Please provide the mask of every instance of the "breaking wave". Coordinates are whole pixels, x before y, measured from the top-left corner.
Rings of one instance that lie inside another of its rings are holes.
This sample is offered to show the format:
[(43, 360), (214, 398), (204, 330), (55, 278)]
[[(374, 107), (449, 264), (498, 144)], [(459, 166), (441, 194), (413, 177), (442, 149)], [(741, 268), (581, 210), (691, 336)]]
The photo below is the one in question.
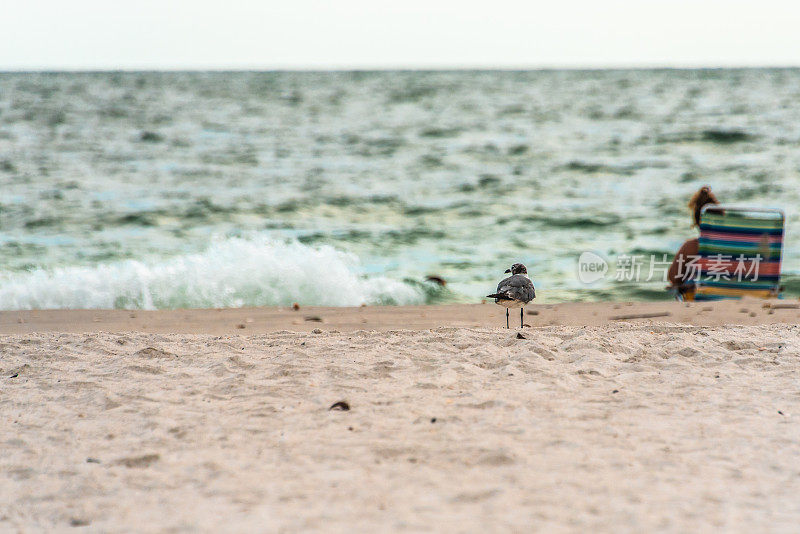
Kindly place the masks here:
[(204, 252), (151, 261), (130, 260), (91, 266), (76, 266), (11, 273), (0, 273), (0, 309), (10, 310), (31, 309), (162, 309), (286, 305), (296, 302), (307, 305), (336, 306), (357, 306), (363, 304), (423, 304), (427, 299), (425, 287), (380, 276), (365, 277), (358, 274), (359, 262), (357, 257), (328, 246), (310, 247), (297, 242), (284, 242), (258, 236), (214, 240)]

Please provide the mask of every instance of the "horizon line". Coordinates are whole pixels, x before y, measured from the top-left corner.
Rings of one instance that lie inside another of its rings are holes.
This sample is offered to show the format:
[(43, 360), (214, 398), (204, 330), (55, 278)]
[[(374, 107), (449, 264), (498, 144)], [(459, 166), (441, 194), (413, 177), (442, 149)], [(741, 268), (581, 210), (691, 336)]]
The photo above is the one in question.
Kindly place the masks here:
[(0, 73), (5, 74), (45, 73), (164, 72), (295, 72), (299, 73), (342, 72), (512, 72), (539, 71), (619, 71), (672, 70), (680, 71), (723, 70), (790, 70), (800, 68), (800, 64), (769, 64), (691, 65), (657, 64), (649, 65), (635, 64), (581, 65), (444, 65), (397, 65), (387, 66), (365, 65), (311, 65), (289, 66), (285, 65), (259, 66), (254, 65), (230, 66), (211, 65), (205, 66), (124, 66), (120, 67), (100, 66), (48, 66), (0, 67)]

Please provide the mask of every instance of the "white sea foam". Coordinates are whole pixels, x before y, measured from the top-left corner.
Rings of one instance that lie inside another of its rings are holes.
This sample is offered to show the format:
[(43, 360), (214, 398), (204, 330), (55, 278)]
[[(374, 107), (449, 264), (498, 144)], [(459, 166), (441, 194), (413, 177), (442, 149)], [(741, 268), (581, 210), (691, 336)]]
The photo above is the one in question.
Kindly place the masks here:
[(425, 302), (424, 291), (404, 283), (381, 276), (363, 277), (358, 274), (359, 258), (329, 246), (311, 247), (295, 242), (280, 242), (259, 235), (246, 238), (229, 238), (214, 241), (204, 252), (148, 262), (130, 260), (94, 266), (77, 266), (20, 273), (0, 274), (0, 309), (87, 309), (116, 308), (147, 309), (286, 305), (295, 302), (308, 305), (353, 306), (363, 304), (415, 304)]

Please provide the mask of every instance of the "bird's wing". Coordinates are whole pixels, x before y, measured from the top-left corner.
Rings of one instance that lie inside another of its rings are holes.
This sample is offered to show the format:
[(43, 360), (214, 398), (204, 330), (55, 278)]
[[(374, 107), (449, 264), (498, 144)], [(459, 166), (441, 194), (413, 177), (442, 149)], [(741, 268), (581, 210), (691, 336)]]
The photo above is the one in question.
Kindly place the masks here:
[(497, 295), (501, 295), (509, 299), (528, 303), (535, 298), (535, 289), (533, 284), (528, 277), (521, 275), (514, 275), (501, 281), (497, 287)]

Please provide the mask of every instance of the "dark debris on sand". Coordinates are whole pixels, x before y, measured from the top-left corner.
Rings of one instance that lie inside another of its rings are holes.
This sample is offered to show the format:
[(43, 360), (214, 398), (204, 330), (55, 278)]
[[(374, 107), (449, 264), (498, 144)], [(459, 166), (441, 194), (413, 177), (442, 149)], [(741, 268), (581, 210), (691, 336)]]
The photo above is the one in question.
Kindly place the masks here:
[(338, 411), (349, 411), (350, 409), (350, 404), (345, 401), (339, 401), (329, 406), (329, 411), (333, 410)]

